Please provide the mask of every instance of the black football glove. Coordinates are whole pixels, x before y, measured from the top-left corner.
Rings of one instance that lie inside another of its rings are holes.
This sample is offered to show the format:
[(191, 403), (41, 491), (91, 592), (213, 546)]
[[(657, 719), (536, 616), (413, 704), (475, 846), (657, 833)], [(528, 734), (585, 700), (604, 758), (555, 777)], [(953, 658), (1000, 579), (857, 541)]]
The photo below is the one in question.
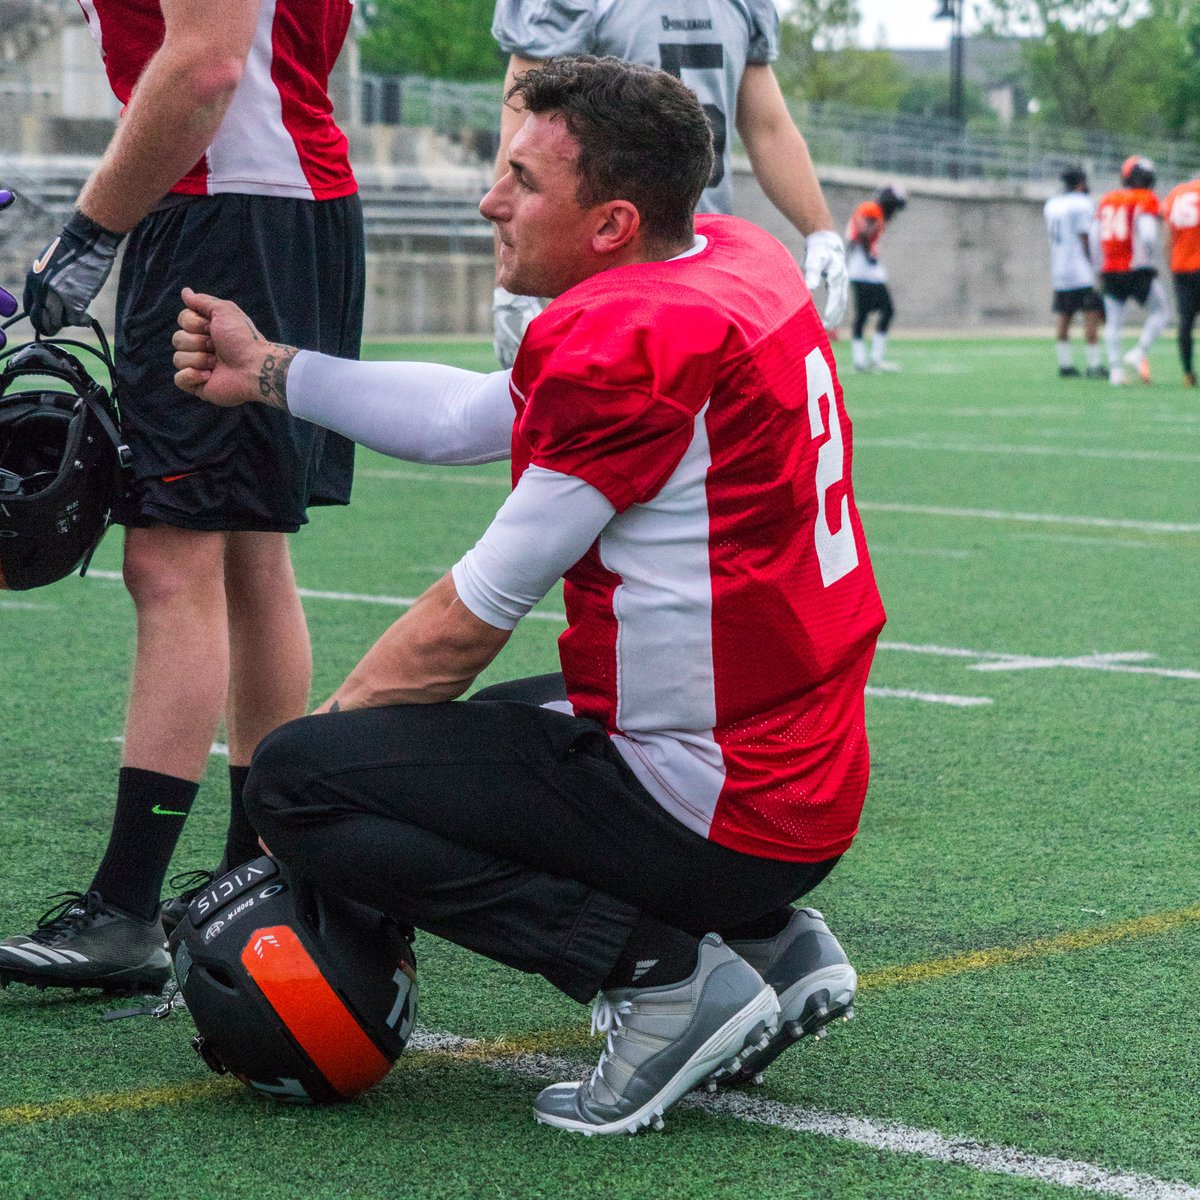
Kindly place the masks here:
[(38, 256), (27, 275), (23, 299), (24, 307), (35, 330), (43, 336), (54, 336), (66, 325), (82, 325), (88, 322), (87, 310), (108, 277), (123, 235), (112, 233), (77, 210), (60, 233)]

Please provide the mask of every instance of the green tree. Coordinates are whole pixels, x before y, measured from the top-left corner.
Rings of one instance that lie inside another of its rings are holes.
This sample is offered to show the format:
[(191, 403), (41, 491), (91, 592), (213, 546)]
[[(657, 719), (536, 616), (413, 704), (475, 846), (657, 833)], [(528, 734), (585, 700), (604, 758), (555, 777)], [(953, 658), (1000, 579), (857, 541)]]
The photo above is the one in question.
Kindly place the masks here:
[[(899, 100), (898, 112), (917, 116), (949, 118), (952, 114), (950, 81), (945, 73), (914, 76), (909, 79)], [(996, 114), (988, 103), (983, 89), (977, 84), (965, 79), (963, 89), (963, 116), (972, 126), (993, 125), (999, 122)]]
[(904, 71), (888, 51), (866, 51), (853, 44), (860, 16), (856, 0), (796, 0), (782, 18), (780, 56), (775, 66), (784, 94), (816, 103), (832, 102), (894, 111), (905, 86)]
[(494, 0), (371, 0), (364, 13), (367, 32), (359, 42), (363, 70), (381, 74), (415, 74), (461, 81), (501, 80), (507, 59), (498, 48), (490, 32)]
[(1200, 19), (1191, 0), (984, 0), (978, 11), (989, 31), (1002, 35), (1027, 37), (1023, 51), (1029, 70), (1029, 88), (1041, 107), (1041, 119), (1048, 123), (1120, 134), (1155, 136), (1194, 130), (1200, 89), (1195, 52), (1200, 45)]

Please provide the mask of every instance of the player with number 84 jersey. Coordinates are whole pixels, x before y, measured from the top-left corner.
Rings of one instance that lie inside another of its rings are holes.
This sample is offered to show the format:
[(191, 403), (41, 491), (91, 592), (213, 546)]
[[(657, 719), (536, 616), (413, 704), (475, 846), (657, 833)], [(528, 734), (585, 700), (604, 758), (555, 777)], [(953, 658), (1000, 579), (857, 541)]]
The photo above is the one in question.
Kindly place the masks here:
[(805, 283), (787, 250), (762, 230), (735, 217), (697, 217), (695, 248), (677, 258), (600, 272), (561, 295), (530, 326), (509, 383), (517, 411), (513, 447), (514, 482), (531, 466), (580, 478), (605, 495), (617, 513), (588, 553), (564, 575), (568, 627), (560, 640), (560, 658), (573, 710), (602, 724), (639, 780), (672, 815), (699, 834), (745, 854), (816, 862), (844, 852), (855, 834), (869, 774), (862, 692), (884, 618), (851, 485), (852, 435), (826, 334)]

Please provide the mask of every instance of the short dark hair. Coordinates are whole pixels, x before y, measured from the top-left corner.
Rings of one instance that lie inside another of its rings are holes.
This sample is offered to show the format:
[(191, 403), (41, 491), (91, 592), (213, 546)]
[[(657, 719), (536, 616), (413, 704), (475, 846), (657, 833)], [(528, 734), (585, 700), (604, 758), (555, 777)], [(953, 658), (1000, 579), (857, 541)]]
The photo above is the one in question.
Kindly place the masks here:
[(1084, 170), (1078, 166), (1069, 166), (1062, 171), (1061, 176), (1065, 188), (1070, 191), (1076, 190), (1083, 186), (1086, 190), (1087, 179)]
[(569, 132), (579, 145), (577, 202), (584, 207), (615, 199), (625, 199), (637, 208), (647, 238), (678, 244), (694, 235), (693, 214), (712, 172), (714, 159), (711, 125), (695, 94), (678, 79), (662, 71), (610, 57), (581, 55), (557, 58), (517, 76), (505, 99), (519, 98), (529, 113), (560, 113)]

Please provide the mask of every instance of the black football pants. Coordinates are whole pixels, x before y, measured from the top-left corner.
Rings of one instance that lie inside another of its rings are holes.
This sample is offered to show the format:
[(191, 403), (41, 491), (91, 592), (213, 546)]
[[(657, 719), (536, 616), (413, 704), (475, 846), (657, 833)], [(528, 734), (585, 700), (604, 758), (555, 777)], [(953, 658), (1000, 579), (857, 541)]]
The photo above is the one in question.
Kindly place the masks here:
[(667, 814), (641, 786), (599, 724), (538, 706), (562, 686), (560, 677), (550, 676), (485, 690), (469, 702), (386, 707), (306, 717), (278, 728), (258, 747), (244, 794), (249, 817), (272, 852), (317, 887), (367, 903), (388, 915), (522, 971), (539, 973), (568, 995), (585, 1003), (601, 988), (642, 912), (699, 936), (712, 930), (732, 937), (741, 925), (782, 909), (822, 880), (834, 863), (789, 863), (737, 853), (701, 837)]
[(1200, 309), (1200, 272), (1178, 272), (1173, 276), (1177, 300), (1178, 318), (1177, 341), (1182, 368), (1185, 374), (1193, 374), (1193, 327)]

